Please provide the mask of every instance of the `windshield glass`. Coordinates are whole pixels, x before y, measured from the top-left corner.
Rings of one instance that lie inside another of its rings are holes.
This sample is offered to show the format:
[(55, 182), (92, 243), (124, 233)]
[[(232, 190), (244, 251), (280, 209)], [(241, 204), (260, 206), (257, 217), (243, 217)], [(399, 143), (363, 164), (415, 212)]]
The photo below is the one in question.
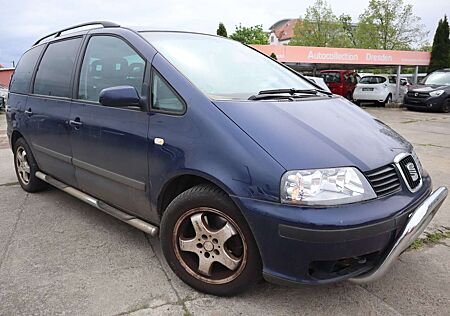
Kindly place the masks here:
[(327, 72), (322, 72), (320, 75), (320, 77), (322, 77), (326, 83), (340, 83), (340, 73), (335, 72), (331, 72), (325, 73)]
[(317, 88), (294, 73), (286, 69), (271, 59), (253, 50), (238, 42), (219, 37), (198, 34), (167, 32), (142, 32), (141, 35), (145, 38), (173, 65), (207, 96), (213, 99), (246, 99), (262, 90), (289, 88), (300, 89), (315, 89)]
[(359, 83), (364, 84), (377, 84), (382, 83), (386, 81), (386, 79), (385, 77), (377, 76), (366, 76), (362, 78)]
[(433, 72), (424, 79), (424, 83), (426, 84), (435, 85), (450, 85), (450, 72)]

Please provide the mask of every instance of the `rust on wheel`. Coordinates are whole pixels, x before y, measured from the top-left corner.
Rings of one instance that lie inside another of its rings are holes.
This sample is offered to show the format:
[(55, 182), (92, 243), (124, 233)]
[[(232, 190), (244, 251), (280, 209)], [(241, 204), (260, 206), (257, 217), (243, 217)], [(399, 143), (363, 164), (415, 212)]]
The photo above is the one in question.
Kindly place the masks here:
[(175, 224), (173, 236), (173, 245), (176, 257), (185, 270), (191, 275), (197, 279), (210, 284), (224, 284), (230, 282), (239, 276), (245, 266), (247, 261), (248, 251), (247, 243), (243, 234), (239, 227), (229, 216), (218, 210), (210, 208), (197, 208), (184, 213)]

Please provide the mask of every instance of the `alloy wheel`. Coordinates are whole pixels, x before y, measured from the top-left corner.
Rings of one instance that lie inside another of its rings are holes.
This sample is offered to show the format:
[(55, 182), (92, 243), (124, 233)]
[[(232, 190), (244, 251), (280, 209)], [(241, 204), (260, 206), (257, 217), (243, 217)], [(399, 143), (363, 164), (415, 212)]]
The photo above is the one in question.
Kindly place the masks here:
[(238, 226), (229, 216), (218, 210), (210, 208), (197, 208), (187, 212), (180, 217), (176, 223), (173, 235), (173, 245), (177, 259), (186, 271), (194, 277), (204, 282), (211, 284), (223, 284), (231, 281), (238, 277), (246, 265), (248, 253), (248, 247), (244, 236)]
[(29, 184), (30, 180), (30, 166), (28, 162), (26, 150), (21, 146), (19, 146), (16, 151), (16, 158), (15, 160), (18, 174), (20, 179), (25, 185)]

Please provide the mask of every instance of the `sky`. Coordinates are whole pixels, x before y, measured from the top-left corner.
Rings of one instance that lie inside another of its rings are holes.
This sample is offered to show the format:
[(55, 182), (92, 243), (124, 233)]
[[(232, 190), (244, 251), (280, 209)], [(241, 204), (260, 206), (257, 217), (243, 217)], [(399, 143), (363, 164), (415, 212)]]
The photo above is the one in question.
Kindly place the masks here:
[[(0, 0), (0, 63), (5, 67), (12, 67), (12, 61), (17, 62), (22, 54), (39, 38), (55, 31), (72, 25), (95, 20), (105, 20), (112, 21), (125, 26), (143, 26), (154, 29), (172, 29), (202, 32), (215, 34), (219, 22), (223, 22), (229, 34), (233, 32), (236, 25), (250, 26), (258, 24), (262, 24), (265, 30), (278, 20), (285, 18), (296, 18), (305, 14), (307, 7), (313, 4), (315, 0), (208, 0), (177, 0), (135, 0), (117, 1), (95, 0), (77, 0), (73, 1), (59, 0)], [(445, 14), (450, 15), (450, 0), (405, 0), (405, 2), (413, 5), (414, 14), (422, 18), (422, 22), (430, 33), (428, 38), (431, 43), (439, 19)], [(369, 0), (328, 0), (335, 14), (339, 15), (343, 13), (349, 14), (355, 21), (368, 5)]]

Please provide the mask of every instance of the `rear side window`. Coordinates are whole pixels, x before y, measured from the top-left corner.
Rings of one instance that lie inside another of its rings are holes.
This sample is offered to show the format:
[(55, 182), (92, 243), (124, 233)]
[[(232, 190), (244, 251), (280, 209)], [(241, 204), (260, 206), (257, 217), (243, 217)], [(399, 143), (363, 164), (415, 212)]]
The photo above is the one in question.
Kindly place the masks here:
[(341, 80), (340, 73), (335, 72), (331, 72), (329, 73), (321, 73), (320, 75), (324, 80), (327, 83), (339, 83)]
[(74, 39), (66, 40), (50, 44), (45, 52), (37, 71), (34, 86), (34, 94), (63, 97), (71, 97), (71, 78), (78, 50), (81, 43), (81, 38), (76, 38)]
[(99, 102), (99, 95), (102, 90), (106, 88), (126, 85), (135, 87), (139, 94), (142, 95), (142, 88), (145, 71), (145, 60), (139, 56), (138, 53), (122, 40), (113, 36), (93, 36), (89, 41), (83, 61), (80, 76), (78, 96), (79, 99)]
[(167, 112), (181, 113), (184, 112), (184, 105), (183, 103), (175, 92), (163, 78), (155, 71), (153, 71), (152, 82), (152, 109)]
[(29, 87), (33, 71), (35, 66), (44, 46), (45, 45), (40, 45), (29, 50), (21, 57), (20, 61), (15, 70), (11, 83), (10, 87), (10, 91), (16, 93), (29, 93)]
[(361, 84), (376, 84), (383, 83), (387, 80), (386, 79), (385, 77), (377, 76), (364, 76), (360, 81)]

